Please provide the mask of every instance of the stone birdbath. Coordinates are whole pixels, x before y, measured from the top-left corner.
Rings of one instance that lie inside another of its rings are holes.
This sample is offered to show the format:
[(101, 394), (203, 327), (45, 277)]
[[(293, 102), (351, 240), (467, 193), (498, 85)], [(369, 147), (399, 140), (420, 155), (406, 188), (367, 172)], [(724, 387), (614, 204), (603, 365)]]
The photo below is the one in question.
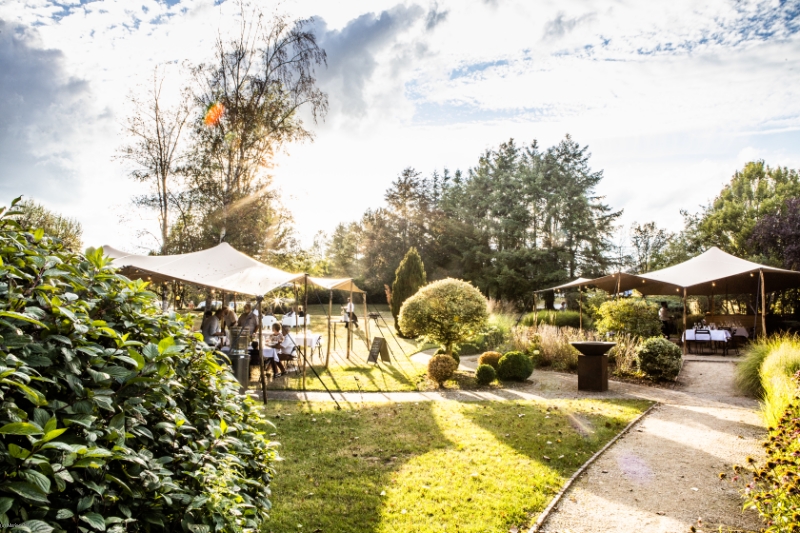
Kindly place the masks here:
[(608, 390), (608, 357), (607, 352), (617, 344), (613, 342), (582, 341), (569, 343), (578, 350), (581, 354), (578, 358), (578, 390), (583, 391), (603, 392)]

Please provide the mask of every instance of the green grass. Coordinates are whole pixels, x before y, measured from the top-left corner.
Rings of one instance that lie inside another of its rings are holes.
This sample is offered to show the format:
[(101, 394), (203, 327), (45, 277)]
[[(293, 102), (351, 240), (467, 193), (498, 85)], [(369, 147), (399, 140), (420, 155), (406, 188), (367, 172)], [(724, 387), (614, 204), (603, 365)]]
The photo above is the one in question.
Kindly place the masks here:
[(273, 437), (282, 444), (280, 451), (285, 460), (278, 464), (273, 489), (273, 511), (264, 531), (277, 532), (297, 531), (334, 533), (459, 531), (463, 532), (508, 531), (511, 526), (529, 527), (569, 476), (631, 420), (650, 405), (644, 401), (580, 401), (561, 400), (546, 402), (531, 401), (470, 403), (440, 402), (347, 405), (339, 412), (329, 403), (270, 402), (265, 409), (276, 425)]

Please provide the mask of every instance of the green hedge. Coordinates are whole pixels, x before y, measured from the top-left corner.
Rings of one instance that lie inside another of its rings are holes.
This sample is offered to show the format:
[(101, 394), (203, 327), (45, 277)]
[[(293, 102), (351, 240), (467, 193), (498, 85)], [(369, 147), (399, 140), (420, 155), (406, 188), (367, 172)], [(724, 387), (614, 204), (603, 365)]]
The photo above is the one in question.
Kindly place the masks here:
[(264, 432), (265, 422), (256, 403), (238, 394), (239, 384), (180, 316), (160, 313), (157, 298), (142, 281), (130, 281), (113, 271), (99, 249), (84, 256), (66, 251), (41, 231), (26, 231), (4, 216), (0, 221), (0, 435), (0, 524), (21, 524), (19, 531), (110, 531), (256, 531), (268, 517), (270, 487), (276, 451)]
[(662, 337), (654, 337), (646, 340), (638, 347), (637, 352), (640, 370), (652, 378), (662, 380), (675, 380), (680, 372), (682, 365), (682, 351), (677, 345)]
[(498, 362), (497, 375), (501, 380), (508, 380), (525, 381), (532, 373), (534, 369), (534, 363), (528, 356), (518, 351), (513, 351), (505, 354)]
[(658, 318), (658, 306), (648, 303), (644, 300), (637, 298), (621, 298), (617, 300), (607, 301), (600, 306), (597, 312), (599, 318), (595, 324), (598, 332), (602, 334), (608, 333), (629, 334), (644, 338), (652, 337), (660, 335), (662, 327), (661, 322)]

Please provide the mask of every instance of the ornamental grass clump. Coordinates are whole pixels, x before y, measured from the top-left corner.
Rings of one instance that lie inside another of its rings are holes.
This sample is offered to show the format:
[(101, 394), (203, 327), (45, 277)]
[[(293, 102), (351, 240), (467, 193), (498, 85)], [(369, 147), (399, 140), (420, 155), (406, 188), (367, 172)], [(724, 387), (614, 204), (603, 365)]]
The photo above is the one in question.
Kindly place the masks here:
[(156, 297), (142, 281), (131, 281), (116, 273), (101, 249), (82, 255), (69, 252), (40, 230), (26, 231), (6, 213), (0, 217), (0, 480), (0, 524), (18, 524), (19, 531), (107, 531), (112, 533), (146, 531), (237, 532), (258, 530), (268, 516), (275, 449), (264, 431), (266, 422), (253, 401), (238, 394), (239, 384), (180, 316), (160, 313)]
[(530, 377), (534, 369), (534, 363), (528, 356), (521, 352), (515, 351), (506, 353), (498, 362), (497, 376), (502, 380), (526, 381)]
[(445, 382), (451, 378), (458, 366), (458, 364), (450, 355), (443, 354), (433, 356), (428, 364), (428, 377), (440, 387)]
[(650, 377), (657, 380), (668, 380), (673, 381), (677, 378), (682, 366), (682, 351), (677, 345), (662, 337), (652, 337), (642, 342), (638, 349), (637, 354), (640, 370)]
[(480, 364), (476, 370), (476, 379), (479, 385), (487, 385), (493, 382), (497, 377), (496, 372), (494, 367), (487, 364)]
[(487, 365), (492, 367), (496, 370), (498, 366), (499, 361), (502, 357), (502, 353), (491, 351), (485, 352), (478, 358), (478, 365)]

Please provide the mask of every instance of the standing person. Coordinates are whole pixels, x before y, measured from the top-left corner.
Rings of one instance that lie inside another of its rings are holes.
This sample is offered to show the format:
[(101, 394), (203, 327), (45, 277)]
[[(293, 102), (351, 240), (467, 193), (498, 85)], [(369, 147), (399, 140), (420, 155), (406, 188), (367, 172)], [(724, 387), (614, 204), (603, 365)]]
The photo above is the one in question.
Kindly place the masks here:
[(221, 328), (223, 332), (237, 324), (237, 317), (234, 310), (227, 306), (223, 308), (223, 312), (221, 322)]
[(667, 302), (661, 302), (661, 306), (659, 310), (659, 319), (662, 324), (662, 334), (667, 338), (669, 338), (670, 330), (670, 318), (669, 313), (668, 306)]
[(249, 328), (250, 335), (257, 334), (258, 330), (258, 317), (253, 311), (251, 304), (247, 303), (244, 307), (242, 315), (238, 318), (237, 323), (238, 326), (244, 328)]
[(347, 303), (345, 310), (348, 318), (348, 325), (351, 321), (355, 327), (358, 328), (358, 318), (355, 312), (355, 307), (353, 303), (349, 297)]

